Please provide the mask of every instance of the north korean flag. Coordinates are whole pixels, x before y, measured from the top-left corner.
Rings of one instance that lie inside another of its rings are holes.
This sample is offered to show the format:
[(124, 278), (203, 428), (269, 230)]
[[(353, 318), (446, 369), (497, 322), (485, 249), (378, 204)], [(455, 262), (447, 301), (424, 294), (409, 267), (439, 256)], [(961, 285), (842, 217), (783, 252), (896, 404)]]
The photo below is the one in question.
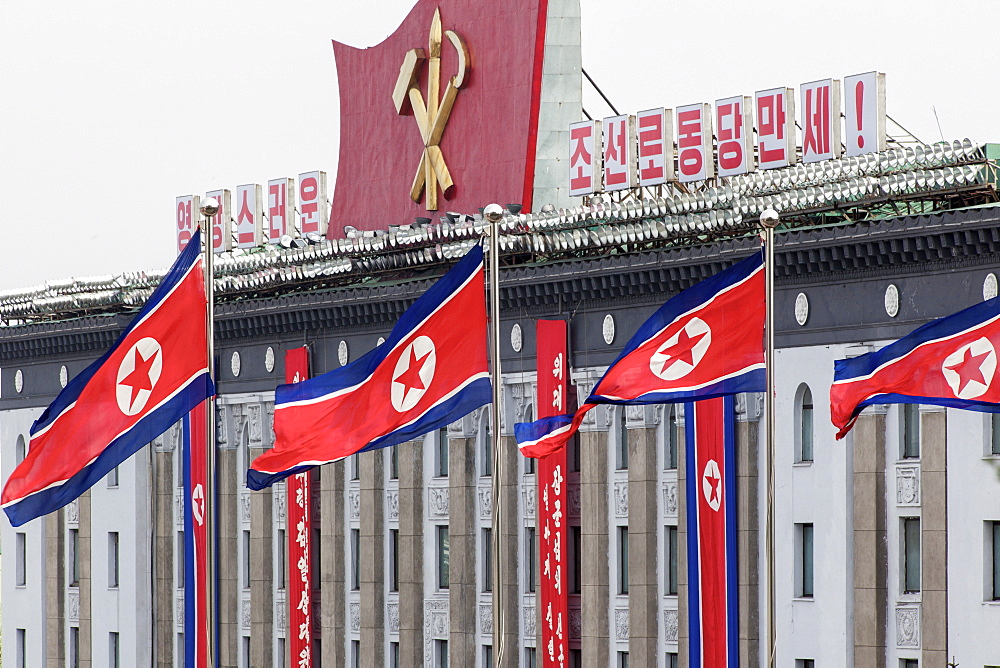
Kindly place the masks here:
[(560, 447), (575, 433), (586, 412), (598, 404), (659, 404), (704, 399), (754, 391), (765, 391), (764, 342), (765, 296), (763, 253), (759, 252), (671, 298), (643, 324), (609, 368), (575, 415), (561, 415), (515, 426), (515, 433), (522, 455), (540, 458)]
[(685, 413), (690, 428), (686, 430), (687, 476), (687, 521), (691, 538), (687, 543), (688, 557), (690, 641), (689, 665), (693, 668), (732, 668), (739, 665), (738, 587), (737, 576), (735, 435), (735, 413), (733, 396), (686, 404)]
[(928, 404), (986, 412), (1000, 412), (1000, 384), (996, 383), (997, 357), (996, 347), (1000, 344), (1000, 298), (993, 298), (954, 314), (928, 323), (880, 350), (856, 357), (836, 361), (834, 379), (830, 392), (831, 420), (838, 429), (837, 439), (843, 438), (851, 428), (864, 407), (873, 404), (907, 403)]
[(214, 392), (207, 362), (207, 312), (200, 238), (197, 231), (163, 280), (111, 349), (71, 381), (32, 426), (28, 454), (8, 478), (2, 494), (2, 506), (14, 527), (67, 505), (148, 442), (154, 439)]
[(355, 362), (303, 382), (278, 386), (276, 391), (274, 425), (275, 447), (255, 459), (247, 473), (247, 485), (252, 489), (262, 489), (282, 479), (321, 464), (339, 460), (357, 452), (395, 445), (444, 426), (492, 400), (488, 368), (483, 249), (476, 245), (457, 265), (438, 281), (405, 312), (385, 342)]

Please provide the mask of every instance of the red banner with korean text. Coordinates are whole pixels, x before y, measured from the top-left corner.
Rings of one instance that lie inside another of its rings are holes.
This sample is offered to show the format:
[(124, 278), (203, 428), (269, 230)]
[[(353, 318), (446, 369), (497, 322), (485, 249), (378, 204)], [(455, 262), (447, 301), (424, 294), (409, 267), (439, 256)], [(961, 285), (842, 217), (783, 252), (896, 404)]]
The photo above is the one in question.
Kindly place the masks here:
[[(537, 467), (538, 497), (539, 555), (541, 567), (540, 583), (542, 619), (542, 666), (565, 668), (569, 660), (568, 595), (567, 583), (567, 492), (566, 487), (567, 453), (565, 447), (539, 459)], [(567, 322), (561, 321), (539, 320), (536, 324), (537, 358), (538, 418), (564, 414), (572, 410), (567, 405), (567, 394), (569, 367), (567, 357)]]
[[(289, 624), (287, 644), (290, 652), (291, 664), (294, 668), (312, 668), (312, 609), (311, 602), (312, 590), (311, 519), (310, 472), (306, 471), (287, 478), (287, 494), (286, 513), (288, 548), (288, 616)], [(285, 351), (286, 383), (297, 383), (309, 377), (309, 357), (307, 346)]]

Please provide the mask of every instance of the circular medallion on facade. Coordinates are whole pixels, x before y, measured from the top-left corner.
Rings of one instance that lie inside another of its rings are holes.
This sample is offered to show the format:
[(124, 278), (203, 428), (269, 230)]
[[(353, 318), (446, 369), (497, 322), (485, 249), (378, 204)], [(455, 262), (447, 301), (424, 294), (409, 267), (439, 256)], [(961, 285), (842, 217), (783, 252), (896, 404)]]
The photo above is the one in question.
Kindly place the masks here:
[(994, 298), (998, 295), (998, 282), (996, 274), (991, 272), (987, 274), (983, 284), (983, 296), (984, 300), (988, 300)]
[(899, 293), (898, 289), (894, 284), (890, 284), (886, 289), (884, 297), (884, 304), (886, 312), (890, 317), (896, 317), (899, 310)]
[(346, 366), (349, 360), (348, 350), (348, 346), (345, 340), (341, 340), (338, 346), (338, 359), (341, 366)]
[(68, 371), (66, 365), (61, 365), (59, 373), (59, 379), (61, 387), (65, 388), (68, 382)]
[(615, 335), (615, 322), (613, 317), (611, 314), (607, 314), (604, 319), (602, 328), (603, 338), (606, 344), (610, 345), (614, 341)]
[(14, 378), (14, 387), (16, 392), (21, 393), (23, 386), (23, 376), (22, 372), (19, 368), (15, 373)]
[(385, 337), (382, 337), (380, 336), (377, 341), (377, 346), (379, 346), (385, 343)]
[(231, 358), (231, 370), (234, 377), (238, 377), (240, 375), (241, 367), (241, 359), (240, 355), (238, 351), (233, 351)]
[(799, 293), (795, 299), (794, 310), (795, 319), (799, 326), (803, 326), (806, 324), (809, 314), (809, 303), (807, 295), (804, 293)]
[(264, 363), (266, 372), (269, 373), (273, 372), (275, 361), (275, 357), (273, 348), (269, 346), (265, 352)]
[(512, 349), (516, 352), (521, 352), (523, 344), (522, 330), (519, 324), (515, 323), (512, 328), (510, 336), (510, 341)]

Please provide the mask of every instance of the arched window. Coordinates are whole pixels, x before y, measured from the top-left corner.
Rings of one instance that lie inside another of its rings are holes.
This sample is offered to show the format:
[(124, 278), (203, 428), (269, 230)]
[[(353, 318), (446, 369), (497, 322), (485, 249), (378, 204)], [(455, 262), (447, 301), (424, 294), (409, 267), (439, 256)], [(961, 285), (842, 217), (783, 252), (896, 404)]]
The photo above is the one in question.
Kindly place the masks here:
[(18, 465), (24, 460), (27, 451), (26, 447), (26, 443), (23, 435), (18, 435), (16, 442), (15, 456), (16, 458), (16, 465)]
[(796, 411), (796, 462), (813, 462), (813, 401), (810, 389), (806, 384), (801, 384), (797, 392)]
[(673, 404), (669, 404), (665, 406), (664, 415), (664, 469), (669, 470), (677, 469), (678, 463), (679, 435), (677, 415), (679, 407)]

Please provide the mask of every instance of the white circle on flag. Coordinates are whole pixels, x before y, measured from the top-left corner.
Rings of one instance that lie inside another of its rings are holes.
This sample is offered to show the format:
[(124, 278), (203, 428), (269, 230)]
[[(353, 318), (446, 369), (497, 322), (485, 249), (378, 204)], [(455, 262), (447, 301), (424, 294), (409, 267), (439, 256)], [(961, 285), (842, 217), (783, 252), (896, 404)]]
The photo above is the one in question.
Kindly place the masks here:
[(404, 348), (397, 361), (393, 372), (390, 393), (390, 398), (393, 408), (400, 413), (410, 410), (417, 404), (429, 388), (434, 376), (436, 365), (436, 350), (433, 342), (428, 336), (419, 336)]
[(142, 411), (160, 377), (162, 369), (162, 350), (159, 342), (150, 336), (139, 340), (128, 350), (122, 359), (117, 374), (116, 397), (119, 409), (127, 416), (134, 416)]
[(679, 379), (691, 372), (703, 358), (711, 343), (711, 330), (707, 323), (696, 317), (692, 317), (681, 329), (659, 346), (650, 358), (649, 367), (653, 374), (662, 379), (670, 381)]
[(712, 510), (717, 512), (721, 506), (722, 496), (722, 480), (720, 470), (717, 463), (714, 459), (710, 459), (706, 464), (703, 474), (703, 492), (706, 502)]
[(989, 339), (983, 337), (962, 346), (946, 357), (942, 364), (942, 374), (956, 397), (963, 399), (972, 399), (982, 395), (990, 388), (997, 366), (997, 357), (995, 349)]
[(202, 484), (198, 483), (194, 488), (192, 492), (192, 507), (193, 517), (199, 526), (203, 525), (204, 521), (204, 513), (205, 503), (204, 490)]

